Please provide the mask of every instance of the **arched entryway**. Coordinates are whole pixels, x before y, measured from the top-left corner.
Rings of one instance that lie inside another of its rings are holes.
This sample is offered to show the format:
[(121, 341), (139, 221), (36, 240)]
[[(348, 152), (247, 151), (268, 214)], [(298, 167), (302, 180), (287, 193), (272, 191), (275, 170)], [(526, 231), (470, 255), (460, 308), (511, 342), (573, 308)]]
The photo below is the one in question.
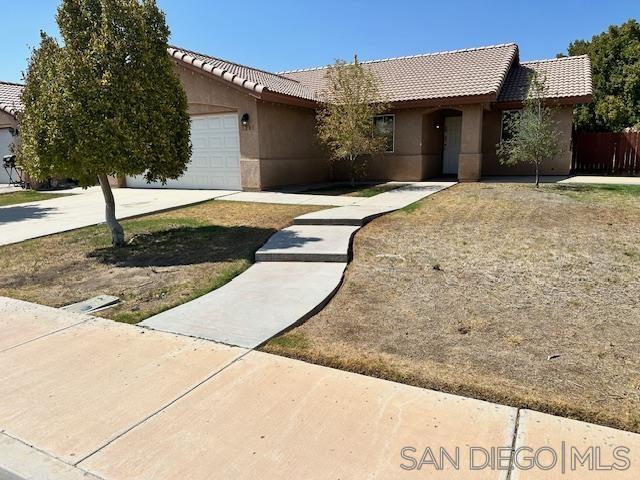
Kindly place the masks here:
[(462, 112), (454, 109), (440, 109), (424, 115), (423, 124), (422, 153), (425, 160), (425, 172), (427, 176), (451, 175), (457, 177), (460, 148), (462, 135)]

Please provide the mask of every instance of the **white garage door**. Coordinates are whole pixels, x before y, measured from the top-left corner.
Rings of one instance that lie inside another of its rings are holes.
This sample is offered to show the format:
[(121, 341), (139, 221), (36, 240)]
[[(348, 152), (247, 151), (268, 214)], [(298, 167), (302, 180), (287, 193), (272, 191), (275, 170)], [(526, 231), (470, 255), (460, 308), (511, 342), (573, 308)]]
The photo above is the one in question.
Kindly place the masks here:
[(237, 190), (241, 189), (240, 172), (240, 156), (238, 118), (236, 113), (201, 116), (191, 117), (191, 141), (193, 146), (191, 160), (185, 173), (176, 180), (168, 180), (164, 186), (158, 183), (147, 184), (143, 177), (127, 177), (127, 186), (137, 188), (168, 188), (191, 189), (226, 189)]
[[(9, 182), (9, 178), (3, 166), (2, 159), (3, 156), (10, 154), (10, 146), (13, 142), (13, 138), (11, 132), (8, 128), (0, 129), (0, 184), (5, 184)], [(15, 176), (15, 172), (11, 173)]]

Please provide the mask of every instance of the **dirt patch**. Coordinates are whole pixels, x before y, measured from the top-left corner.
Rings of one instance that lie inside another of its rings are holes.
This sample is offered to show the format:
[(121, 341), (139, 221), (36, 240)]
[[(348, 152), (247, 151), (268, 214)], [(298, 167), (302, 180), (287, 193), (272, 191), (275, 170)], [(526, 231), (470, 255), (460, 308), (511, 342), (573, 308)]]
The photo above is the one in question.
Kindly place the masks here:
[(136, 323), (151, 315), (189, 300), (221, 286), (246, 269), (254, 260), (254, 252), (276, 231), (290, 224), (295, 216), (319, 209), (318, 207), (212, 201), (206, 203), (122, 222), (130, 244), (121, 249), (112, 249), (106, 226), (97, 226), (0, 247), (0, 295), (57, 307), (83, 300), (102, 293), (120, 297), (124, 301), (120, 306), (101, 312), (97, 315), (129, 323)]
[(554, 413), (640, 432), (640, 311), (637, 304), (640, 292), (640, 190), (545, 185), (538, 190), (528, 185), (486, 184), (461, 184), (431, 197), (406, 210), (387, 215), (371, 223), (356, 236), (354, 261), (348, 268), (343, 287), (325, 309), (309, 321), (267, 345), (266, 350), (358, 372), (427, 387)]

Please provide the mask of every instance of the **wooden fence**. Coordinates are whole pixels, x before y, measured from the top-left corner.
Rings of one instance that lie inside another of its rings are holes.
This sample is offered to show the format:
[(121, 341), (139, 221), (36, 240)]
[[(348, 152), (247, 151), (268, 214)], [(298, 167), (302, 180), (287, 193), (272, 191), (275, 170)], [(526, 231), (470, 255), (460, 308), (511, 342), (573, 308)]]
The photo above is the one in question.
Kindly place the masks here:
[(631, 133), (575, 133), (574, 138), (572, 168), (572, 173), (587, 173), (607, 175), (640, 175), (640, 132)]

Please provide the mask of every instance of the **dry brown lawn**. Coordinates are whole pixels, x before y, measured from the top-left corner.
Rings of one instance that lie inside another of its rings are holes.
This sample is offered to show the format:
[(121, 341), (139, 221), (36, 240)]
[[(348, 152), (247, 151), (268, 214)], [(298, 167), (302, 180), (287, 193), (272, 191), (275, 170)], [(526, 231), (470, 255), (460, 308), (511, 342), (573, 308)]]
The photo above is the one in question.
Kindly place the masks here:
[(355, 237), (355, 256), (340, 291), (321, 313), (263, 347), (268, 351), (398, 381), (633, 430), (640, 430), (640, 189), (631, 187), (574, 187), (495, 184), (460, 184), (399, 212), (385, 216), (369, 224)]
[(102, 311), (98, 315), (129, 323), (136, 323), (149, 316), (218, 288), (246, 269), (254, 260), (254, 252), (275, 232), (291, 223), (294, 217), (314, 210), (318, 207), (213, 201), (122, 222), (130, 244), (120, 250), (110, 247), (110, 237), (105, 226), (96, 226), (0, 247), (0, 295), (57, 307), (80, 301), (101, 294), (115, 295), (123, 301), (120, 306)]

